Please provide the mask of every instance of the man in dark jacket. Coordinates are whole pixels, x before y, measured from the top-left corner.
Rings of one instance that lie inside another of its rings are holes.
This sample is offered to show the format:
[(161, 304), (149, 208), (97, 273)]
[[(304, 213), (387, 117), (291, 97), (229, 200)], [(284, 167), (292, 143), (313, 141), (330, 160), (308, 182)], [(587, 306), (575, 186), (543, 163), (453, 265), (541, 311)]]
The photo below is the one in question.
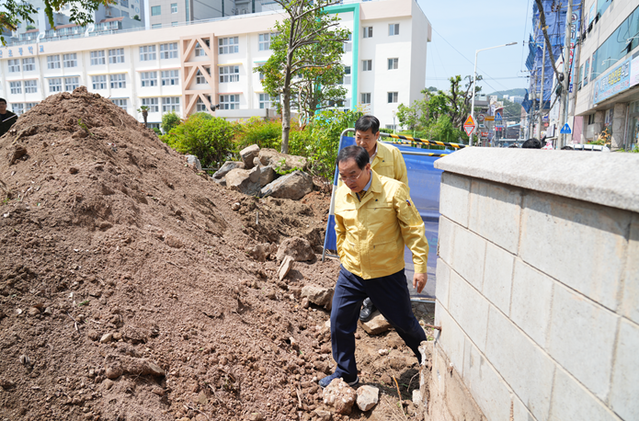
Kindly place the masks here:
[(4, 98), (0, 98), (0, 136), (4, 135), (17, 120), (17, 115), (12, 112), (7, 110), (7, 103)]

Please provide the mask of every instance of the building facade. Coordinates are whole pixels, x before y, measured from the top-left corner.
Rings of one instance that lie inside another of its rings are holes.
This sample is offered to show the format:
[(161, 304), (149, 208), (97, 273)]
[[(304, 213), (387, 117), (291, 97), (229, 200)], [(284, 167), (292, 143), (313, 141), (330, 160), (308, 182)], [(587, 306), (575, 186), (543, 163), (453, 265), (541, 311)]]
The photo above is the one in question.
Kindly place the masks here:
[[(276, 21), (284, 21), (285, 15), (280, 11), (267, 11), (259, 13), (233, 16), (203, 22), (145, 30), (125, 30), (99, 36), (80, 36), (72, 39), (56, 41), (43, 39), (0, 48), (0, 66), (2, 73), (0, 96), (6, 98), (14, 112), (22, 114), (49, 95), (72, 90), (81, 85), (108, 98), (135, 117), (141, 120), (140, 106), (149, 106), (148, 122), (154, 125), (159, 125), (163, 113), (176, 111), (182, 118), (201, 110), (230, 119), (246, 118), (254, 115), (265, 116), (274, 103), (264, 91), (255, 68), (270, 57), (270, 35)], [(339, 14), (343, 26), (351, 30), (353, 38), (344, 45), (343, 63), (346, 68), (345, 87), (348, 91), (344, 108), (351, 109), (358, 107), (379, 117), (384, 127), (397, 128), (395, 113), (400, 103), (409, 104), (421, 97), (425, 79), (427, 44), (431, 36), (430, 24), (415, 0), (381, 0), (361, 3), (340, 4), (329, 8), (329, 13)]]
[(584, 19), (580, 36), (581, 42), (578, 61), (577, 94), (576, 98), (573, 140), (582, 143), (603, 138), (610, 139), (612, 150), (621, 149), (629, 150), (639, 144), (639, 47), (639, 0), (616, 2), (600, 0), (584, 0)]

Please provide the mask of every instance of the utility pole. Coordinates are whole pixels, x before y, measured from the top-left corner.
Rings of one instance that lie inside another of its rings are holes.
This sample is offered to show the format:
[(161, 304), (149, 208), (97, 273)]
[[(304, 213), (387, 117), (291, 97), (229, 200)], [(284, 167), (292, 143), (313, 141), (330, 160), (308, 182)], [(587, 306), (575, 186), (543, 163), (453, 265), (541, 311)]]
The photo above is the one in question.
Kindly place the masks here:
[[(562, 89), (561, 93), (559, 125), (561, 130), (567, 122), (569, 86), (570, 66), (570, 62), (572, 18), (572, 0), (568, 0), (568, 3), (566, 17), (566, 27), (563, 56), (564, 56)], [(560, 134), (557, 141), (556, 149), (561, 149), (566, 144), (565, 139), (567, 134)]]
[(539, 114), (538, 119), (538, 139), (541, 140), (542, 122), (543, 99), (544, 95), (545, 60), (546, 52), (546, 43), (544, 39), (543, 53), (542, 57), (541, 84), (540, 89)]

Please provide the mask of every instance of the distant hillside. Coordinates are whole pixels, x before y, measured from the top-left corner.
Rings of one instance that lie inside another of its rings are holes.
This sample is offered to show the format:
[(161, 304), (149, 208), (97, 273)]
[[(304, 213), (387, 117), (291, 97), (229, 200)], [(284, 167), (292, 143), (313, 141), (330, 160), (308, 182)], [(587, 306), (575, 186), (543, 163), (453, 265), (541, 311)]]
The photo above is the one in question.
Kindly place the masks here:
[(512, 96), (519, 96), (523, 97), (525, 94), (526, 90), (523, 88), (518, 88), (514, 89), (506, 90), (502, 91), (498, 91), (487, 95), (496, 95), (500, 98), (501, 98), (505, 95)]

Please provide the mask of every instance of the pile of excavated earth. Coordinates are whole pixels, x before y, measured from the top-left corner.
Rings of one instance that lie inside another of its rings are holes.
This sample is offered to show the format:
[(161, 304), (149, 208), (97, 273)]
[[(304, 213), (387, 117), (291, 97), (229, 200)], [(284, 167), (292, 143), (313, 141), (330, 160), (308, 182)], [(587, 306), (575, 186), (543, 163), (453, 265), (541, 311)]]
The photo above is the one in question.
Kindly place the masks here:
[[(0, 140), (0, 397), (0, 420), (278, 420), (415, 419), (420, 417), (410, 399), (412, 390), (419, 387), (419, 368), (413, 355), (393, 330), (371, 337), (360, 326), (356, 332), (361, 383), (379, 389), (379, 402), (365, 412), (355, 405), (349, 414), (340, 414), (317, 385), (317, 380), (333, 371), (327, 305), (321, 301), (334, 284), (340, 266), (336, 259), (320, 260), (329, 202), (327, 194), (316, 189), (299, 200), (252, 197), (224, 187), (160, 141), (155, 134), (110, 101), (83, 88), (49, 97), (22, 116)], [(283, 259), (291, 264), (288, 274), (279, 270)]]

